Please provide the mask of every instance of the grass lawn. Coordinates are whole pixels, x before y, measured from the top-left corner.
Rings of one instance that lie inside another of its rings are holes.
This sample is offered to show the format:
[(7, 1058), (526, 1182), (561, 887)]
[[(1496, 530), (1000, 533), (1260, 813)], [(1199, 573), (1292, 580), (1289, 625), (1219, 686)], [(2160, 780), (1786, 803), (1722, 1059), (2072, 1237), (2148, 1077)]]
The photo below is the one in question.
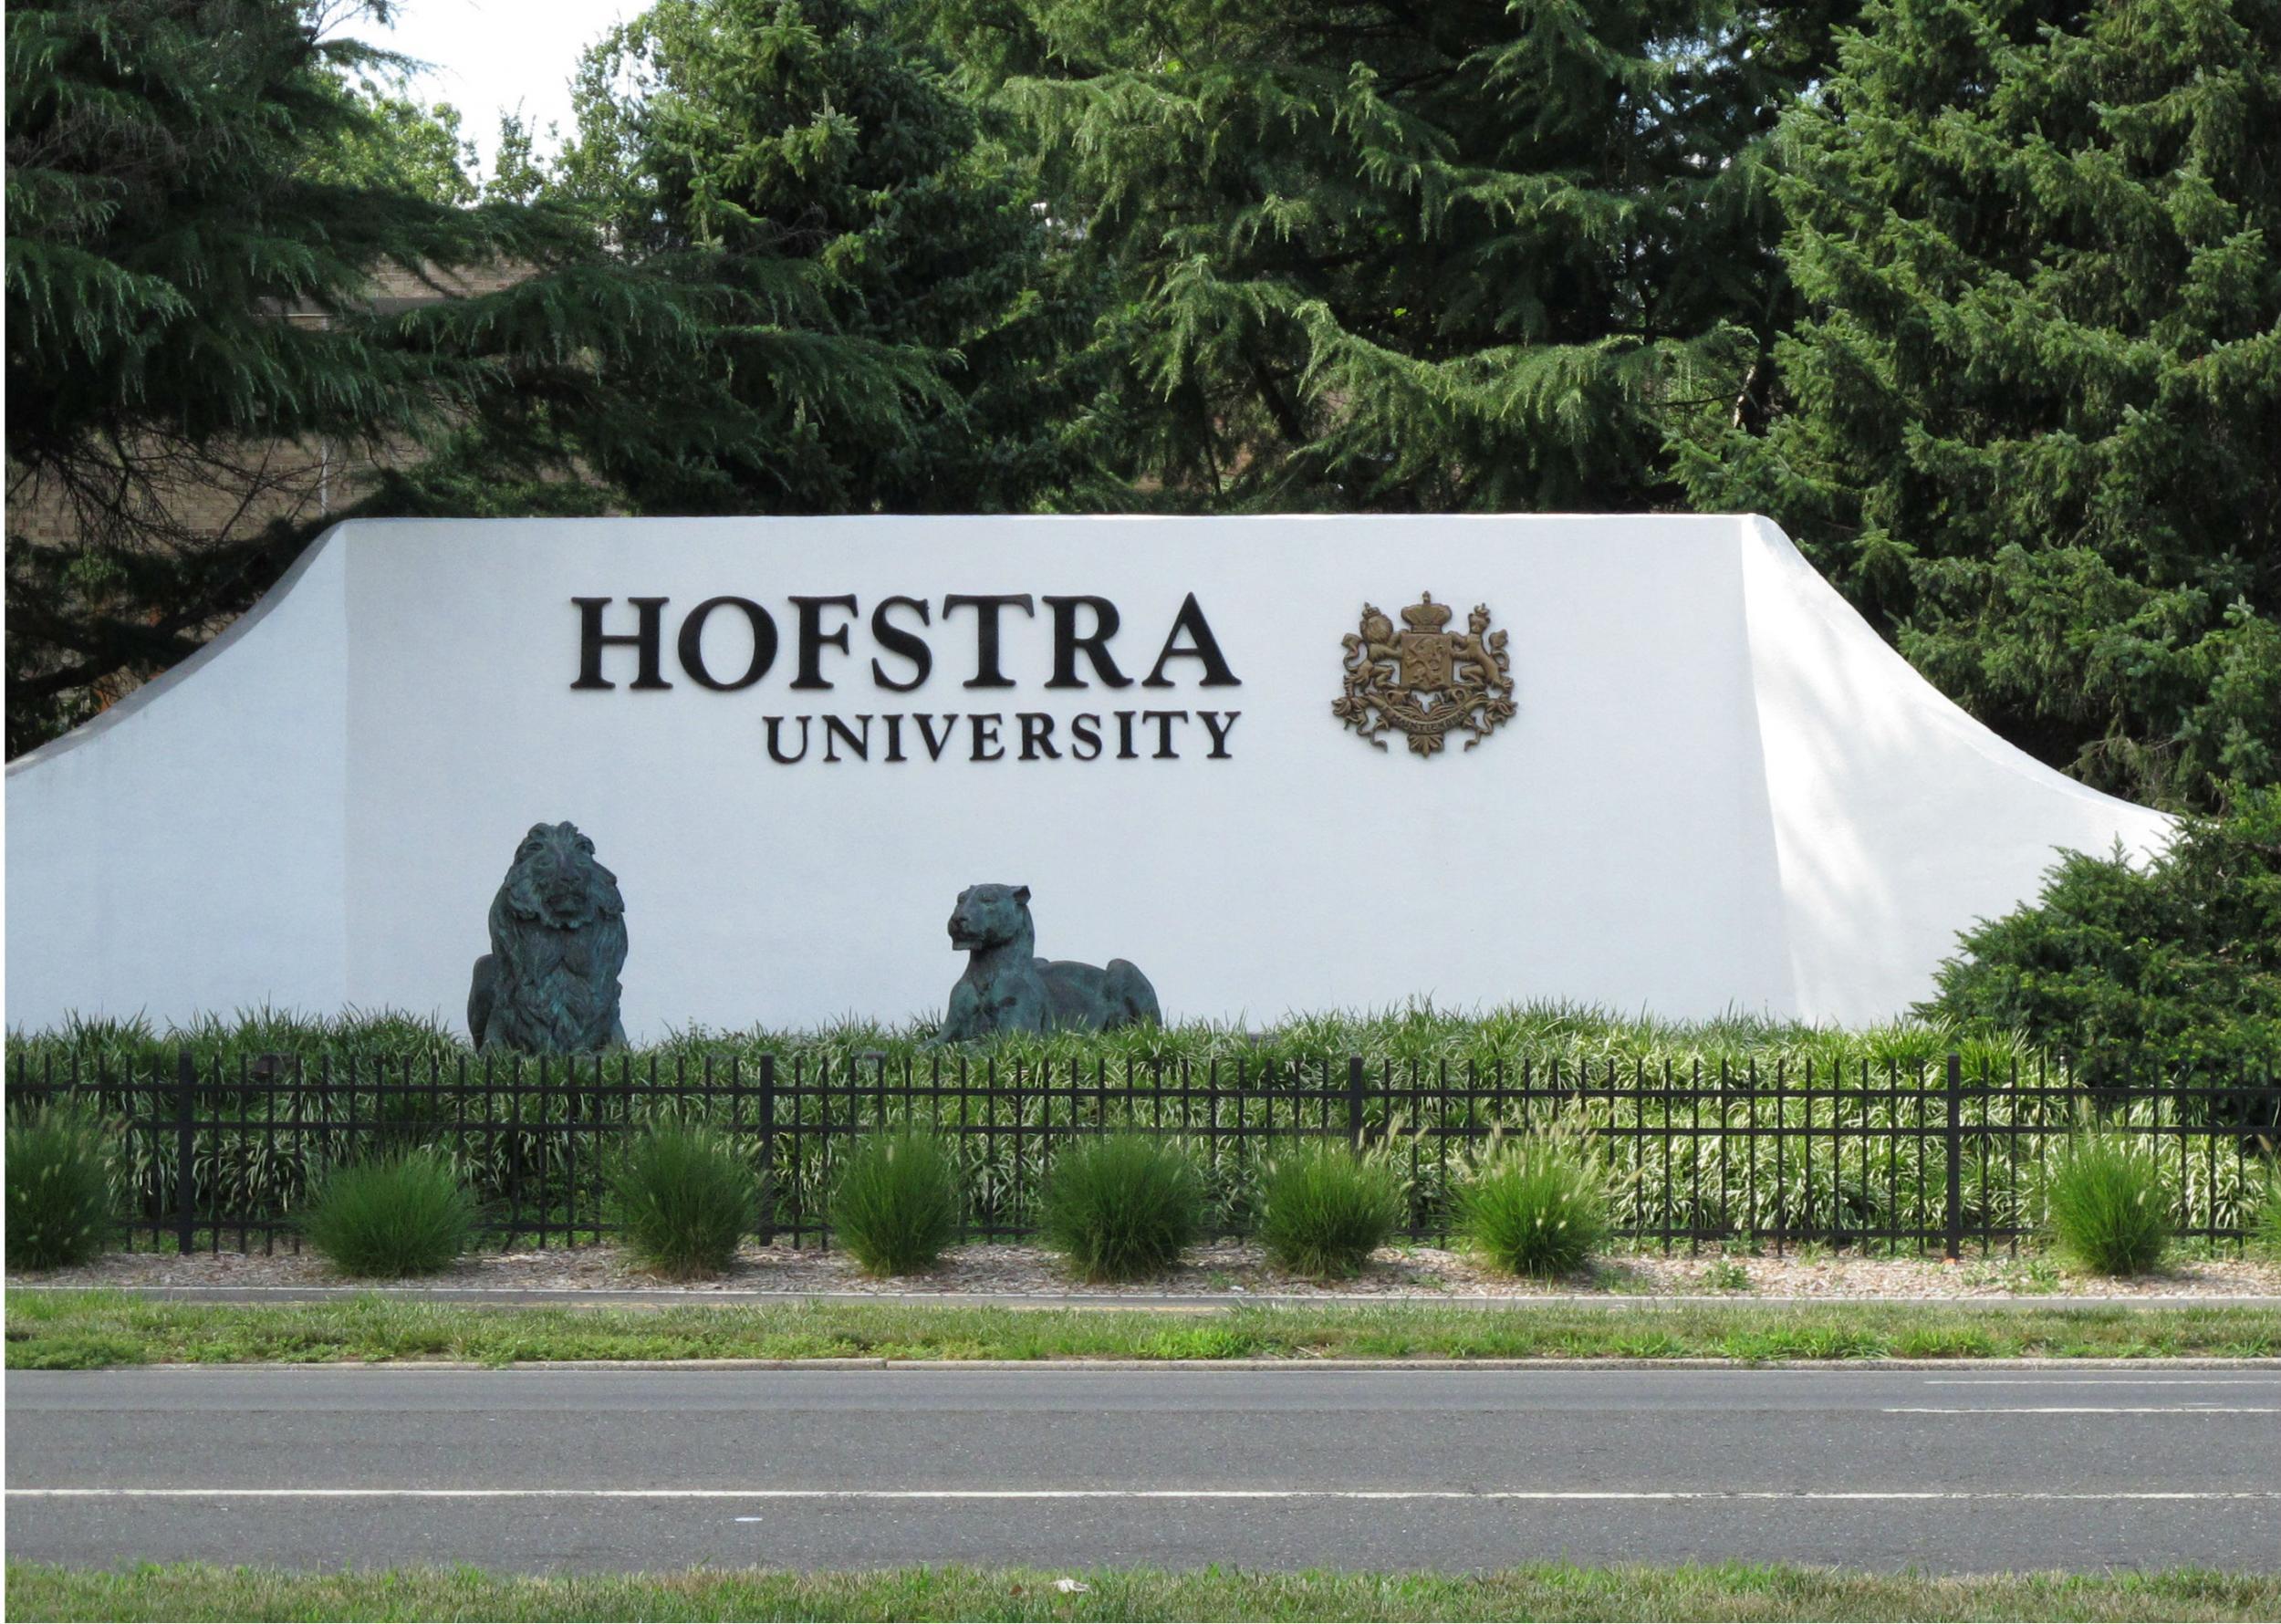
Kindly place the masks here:
[[(314, 1576), (183, 1564), (115, 1574), (11, 1564), (6, 1577), (6, 1613), (12, 1619), (2266, 1619), (2281, 1616), (2281, 1578), (2191, 1572), (2110, 1577), (2005, 1576), (1956, 1579), (1859, 1575), (1799, 1567), (1731, 1565), (1674, 1568), (1582, 1568), (1546, 1564), (1480, 1575), (1081, 1571), (913, 1568), (850, 1575), (703, 1570), (678, 1575), (516, 1577), (462, 1568)], [(1079, 1594), (1055, 1588), (1067, 1576), (1088, 1587)]]
[(1751, 1360), (1882, 1358), (2281, 1356), (2281, 1309), (2229, 1307), (2026, 1306), (1710, 1304), (1667, 1309), (1550, 1306), (1486, 1309), (1425, 1304), (1233, 1308), (1195, 1313), (850, 1303), (586, 1307), (472, 1306), (374, 1296), (276, 1306), (169, 1302), (94, 1291), (7, 1293), (5, 1359), (9, 1369), (69, 1369), (150, 1363), (450, 1359), (501, 1364), (520, 1360), (873, 1358), (920, 1359), (1448, 1358), (1721, 1358)]

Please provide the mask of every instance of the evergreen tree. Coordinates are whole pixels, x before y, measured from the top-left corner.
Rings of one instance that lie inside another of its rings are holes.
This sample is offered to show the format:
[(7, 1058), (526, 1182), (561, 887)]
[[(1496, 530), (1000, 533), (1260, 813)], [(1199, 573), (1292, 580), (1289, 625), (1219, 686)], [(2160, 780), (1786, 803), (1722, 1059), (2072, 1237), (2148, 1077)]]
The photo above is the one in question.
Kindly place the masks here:
[(1115, 275), (1121, 299), (1103, 318), (1099, 348), (1121, 369), (1103, 420), (1124, 438), (1130, 470), (1191, 505), (1212, 507), (1640, 510), (1675, 497), (1661, 445), (1679, 403), (1707, 395), (1730, 407), (1787, 308), (1772, 247), (1780, 226), (1759, 157), (1784, 100), (1818, 70), (1840, 5), (1755, 6), (1724, 0), (1454, 0), (1428, 6), (1343, 0), (936, 0), (935, 30), (998, 88), (997, 107), (1035, 142), (1055, 219)]
[[(662, 0), (588, 52), (576, 90), (578, 130), (553, 181), (557, 193), (591, 211), (620, 254), (669, 276), (694, 271), (739, 290), (745, 307), (707, 330), (703, 381), (731, 402), (740, 428), (693, 450), (679, 442), (630, 447), (616, 422), (557, 424), (636, 510), (675, 512), (1011, 511), (1054, 499), (1087, 474), (1080, 401), (1057, 364), (1080, 311), (1053, 281), (1047, 222), (978, 133), (974, 116), (929, 52), (849, 0)], [(636, 394), (661, 387), (640, 357), (620, 361)]]
[(2281, 780), (2281, 6), (2273, 0), (2111, 0), (2066, 5), (2014, 0), (1879, 0), (1842, 48), (1839, 70), (1800, 107), (1787, 127), (1785, 256), (1811, 312), (1778, 349), (1779, 409), (1762, 436), (1714, 419), (1694, 435), (1687, 483), (1701, 505), (1768, 512), (1933, 681), (2005, 736), (2105, 788), (2171, 804), (2210, 805), (2220, 779)]
[[(698, 308), (719, 294), (645, 282), (606, 262), (582, 223), (559, 212), (495, 203), (463, 208), (383, 174), (354, 172), (356, 152), (387, 145), (389, 129), (345, 82), (391, 66), (380, 53), (320, 31), (318, 6), (298, 0), (56, 0), (9, 5), (6, 38), (7, 612), (8, 740), (12, 755), (81, 718), (124, 687), (179, 661), (269, 585), (327, 517), (318, 487), (338, 459), (396, 460), (459, 425), (497, 414), (501, 400), (584, 398), (611, 354), (639, 349), (661, 366), (693, 352)], [(531, 273), (512, 289), (420, 311), (376, 313), (370, 277), (382, 265), (426, 278), (502, 259)], [(421, 505), (416, 482), (399, 476), (349, 512)], [(58, 511), (64, 522), (35, 534), (21, 519)]]

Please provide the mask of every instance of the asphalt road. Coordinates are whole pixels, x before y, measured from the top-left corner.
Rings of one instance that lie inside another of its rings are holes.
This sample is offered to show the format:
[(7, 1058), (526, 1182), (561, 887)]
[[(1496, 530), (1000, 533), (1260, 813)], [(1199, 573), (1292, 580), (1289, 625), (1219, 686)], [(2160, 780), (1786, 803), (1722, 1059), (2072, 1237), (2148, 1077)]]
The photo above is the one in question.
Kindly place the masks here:
[(1603, 1370), (969, 1370), (905, 1367), (876, 1371), (188, 1368), (8, 1374), (5, 1540), (12, 1557), (102, 1566), (186, 1558), (319, 1568), (463, 1561), (495, 1569), (671, 1569), (700, 1565), (857, 1567), (911, 1563), (1477, 1568), (1552, 1557), (1595, 1563), (1743, 1558), (1946, 1572), (2172, 1567), (2281, 1570), (2281, 1372), (2275, 1369)]

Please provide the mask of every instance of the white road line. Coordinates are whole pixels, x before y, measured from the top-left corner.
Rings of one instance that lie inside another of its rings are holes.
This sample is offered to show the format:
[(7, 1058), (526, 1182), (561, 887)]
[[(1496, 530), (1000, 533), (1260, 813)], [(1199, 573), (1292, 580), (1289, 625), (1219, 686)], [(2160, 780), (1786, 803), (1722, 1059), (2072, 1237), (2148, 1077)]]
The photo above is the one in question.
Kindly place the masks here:
[(1042, 1489), (981, 1488), (908, 1489), (754, 1488), (213, 1488), (8, 1487), (9, 1498), (47, 1499), (326, 1500), (369, 1499), (496, 1500), (510, 1499), (693, 1501), (701, 1500), (826, 1501), (1309, 1501), (1624, 1502), (2281, 1502), (2281, 1491), (2001, 1492), (1997, 1491), (1797, 1491), (1775, 1490), (1652, 1491), (1554, 1491), (1390, 1489)]
[(2101, 1378), (1928, 1378), (1922, 1385), (1940, 1387), (2057, 1386), (2116, 1387), (2179, 1386), (2281, 1386), (2281, 1379), (2243, 1378), (2136, 1378), (2120, 1377)]
[(2089, 1414), (2239, 1415), (2245, 1414), (2281, 1415), (2281, 1407), (2237, 1407), (2191, 1405), (2082, 1406), (1882, 1407), (1885, 1414), (1979, 1415)]

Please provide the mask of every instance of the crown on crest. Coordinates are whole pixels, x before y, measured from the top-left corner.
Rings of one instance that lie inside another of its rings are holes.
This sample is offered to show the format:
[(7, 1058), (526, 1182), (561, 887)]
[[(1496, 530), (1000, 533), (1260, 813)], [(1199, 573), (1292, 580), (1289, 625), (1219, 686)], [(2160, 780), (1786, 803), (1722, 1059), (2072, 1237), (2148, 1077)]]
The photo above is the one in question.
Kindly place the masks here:
[(1401, 612), (1402, 618), (1411, 630), (1422, 632), (1439, 632), (1446, 627), (1453, 611), (1449, 606), (1434, 603), (1429, 593), (1424, 593), (1418, 604), (1403, 609)]

